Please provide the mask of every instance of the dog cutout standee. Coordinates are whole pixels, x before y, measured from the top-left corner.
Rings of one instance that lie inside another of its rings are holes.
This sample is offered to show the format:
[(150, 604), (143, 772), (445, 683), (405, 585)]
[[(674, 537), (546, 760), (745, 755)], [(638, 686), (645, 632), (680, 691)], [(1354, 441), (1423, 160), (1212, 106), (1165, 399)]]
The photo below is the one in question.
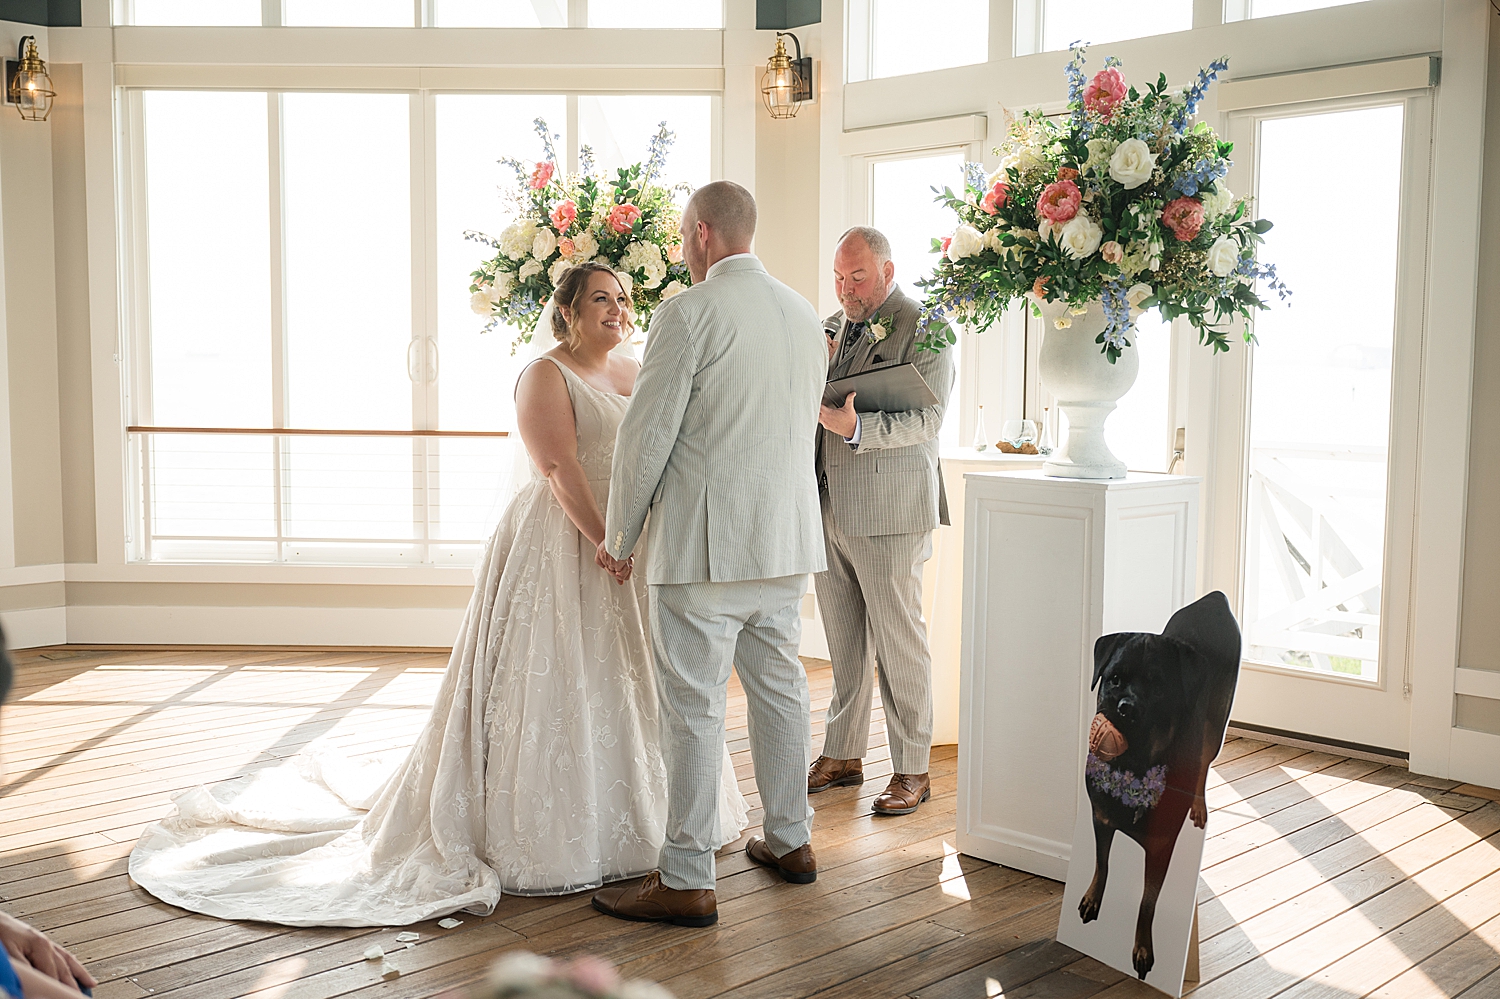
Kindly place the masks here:
[(1205, 793), (1210, 764), (1220, 750), (1233, 701), (1241, 653), (1240, 633), (1224, 595), (1216, 590), (1174, 614), (1161, 634), (1123, 633), (1102, 636), (1094, 645), (1093, 688), (1097, 691), (1096, 712), (1090, 725), (1076, 826), (1057, 939), (1172, 996), (1180, 996), (1184, 979), (1197, 981), (1197, 886), (1208, 814)]

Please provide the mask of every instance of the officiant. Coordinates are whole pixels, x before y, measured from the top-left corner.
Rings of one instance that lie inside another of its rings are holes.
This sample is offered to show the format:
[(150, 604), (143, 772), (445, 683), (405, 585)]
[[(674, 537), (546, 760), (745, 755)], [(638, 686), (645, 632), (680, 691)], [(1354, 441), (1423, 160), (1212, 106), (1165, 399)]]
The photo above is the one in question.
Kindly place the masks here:
[(873, 811), (883, 815), (908, 815), (930, 796), (928, 764), (932, 732), (931, 658), (922, 607), (922, 566), (932, 553), (932, 531), (949, 520), (938, 458), (938, 437), (954, 377), (953, 352), (918, 351), (916, 345), (920, 305), (896, 287), (889, 240), (875, 228), (857, 226), (843, 234), (833, 254), (834, 286), (843, 309), (824, 322), (830, 341), (830, 381), (884, 366), (911, 362), (936, 397), (936, 403), (910, 410), (858, 412), (855, 392), (839, 406), (822, 405), (816, 459), (828, 568), (814, 577), (835, 678), (822, 753), (809, 768), (808, 793), (863, 783), (862, 759), (868, 751), (873, 685), (878, 674), (894, 774), (886, 790), (874, 800)]

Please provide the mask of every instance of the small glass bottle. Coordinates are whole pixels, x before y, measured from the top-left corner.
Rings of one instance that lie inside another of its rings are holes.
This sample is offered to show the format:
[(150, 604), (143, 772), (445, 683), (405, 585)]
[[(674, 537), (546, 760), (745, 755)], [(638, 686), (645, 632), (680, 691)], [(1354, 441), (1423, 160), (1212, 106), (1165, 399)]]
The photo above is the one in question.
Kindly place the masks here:
[(1038, 450), (1042, 455), (1050, 454), (1054, 448), (1050, 407), (1044, 407), (1039, 434)]
[(987, 433), (985, 427), (983, 412), (983, 405), (979, 406), (976, 421), (975, 434), (973, 440), (973, 448), (977, 451), (982, 451), (986, 450), (988, 446)]

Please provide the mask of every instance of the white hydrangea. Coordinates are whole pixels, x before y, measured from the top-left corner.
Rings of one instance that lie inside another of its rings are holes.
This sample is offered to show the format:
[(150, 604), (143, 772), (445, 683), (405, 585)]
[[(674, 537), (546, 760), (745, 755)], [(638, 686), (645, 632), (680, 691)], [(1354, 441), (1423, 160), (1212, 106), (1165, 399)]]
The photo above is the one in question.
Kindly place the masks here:
[(535, 227), (527, 222), (517, 222), (506, 228), (502, 233), (499, 239), (501, 252), (506, 256), (514, 260), (522, 260), (530, 254), (534, 236), (536, 231)]
[(1221, 182), (1215, 183), (1214, 190), (1207, 192), (1200, 192), (1200, 199), (1204, 207), (1205, 219), (1211, 220), (1223, 215), (1230, 210), (1235, 202), (1235, 197), (1226, 184)]
[(1083, 168), (1083, 172), (1101, 175), (1105, 173), (1117, 144), (1107, 138), (1094, 138), (1087, 141), (1088, 156)]
[(628, 245), (622, 259), (622, 266), (627, 270), (643, 272), (646, 279), (643, 283), (644, 288), (653, 289), (659, 286), (666, 275), (667, 267), (659, 247), (655, 243), (635, 241)]

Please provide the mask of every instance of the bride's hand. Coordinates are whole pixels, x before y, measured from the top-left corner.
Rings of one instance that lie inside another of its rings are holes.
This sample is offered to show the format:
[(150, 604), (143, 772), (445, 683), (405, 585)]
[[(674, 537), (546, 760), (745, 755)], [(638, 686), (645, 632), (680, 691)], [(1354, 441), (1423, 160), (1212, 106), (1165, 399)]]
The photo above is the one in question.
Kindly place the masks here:
[(596, 548), (596, 564), (614, 577), (619, 584), (623, 585), (630, 577), (633, 567), (633, 556), (623, 561), (618, 561), (609, 555), (602, 540)]

